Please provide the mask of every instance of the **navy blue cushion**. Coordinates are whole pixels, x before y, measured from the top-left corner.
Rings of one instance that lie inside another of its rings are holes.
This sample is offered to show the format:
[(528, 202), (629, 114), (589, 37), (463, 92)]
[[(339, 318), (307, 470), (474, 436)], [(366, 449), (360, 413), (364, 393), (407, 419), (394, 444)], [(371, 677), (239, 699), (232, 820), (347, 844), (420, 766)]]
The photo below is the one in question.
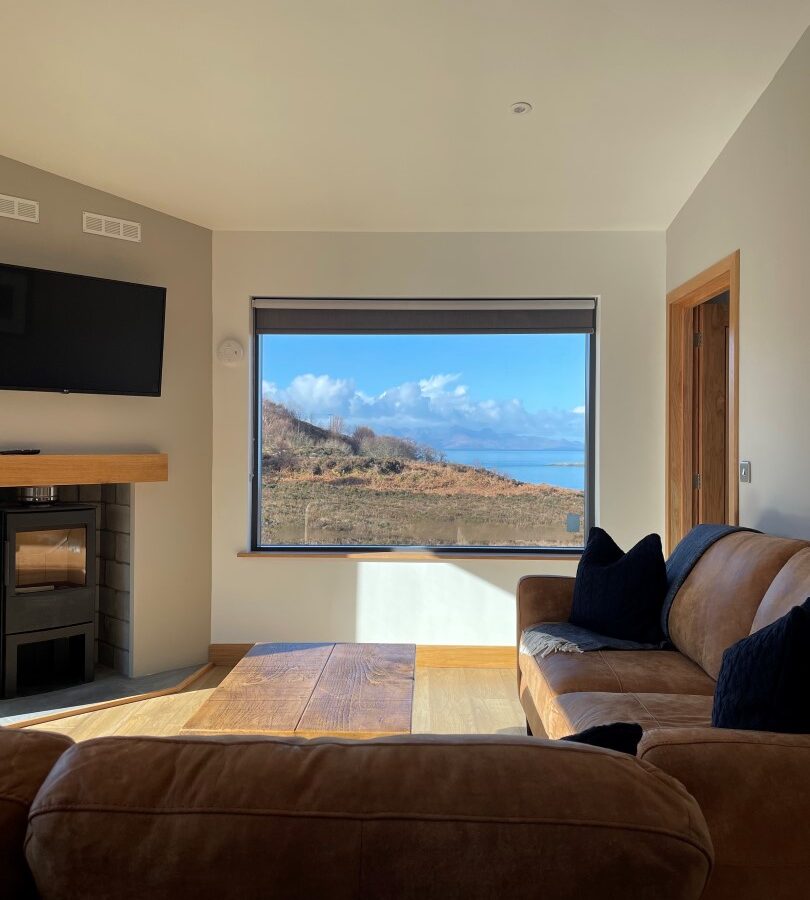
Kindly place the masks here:
[(716, 727), (787, 733), (810, 733), (810, 608), (810, 597), (800, 606), (794, 607), (784, 616), (728, 648), (724, 653), (715, 691), (711, 723)]
[(655, 643), (663, 640), (660, 621), (662, 605), (667, 591), (667, 576), (660, 536), (650, 533), (625, 554), (602, 528), (592, 527), (576, 574), (570, 622), (602, 635), (644, 643)]
[(585, 744), (626, 753), (635, 756), (638, 744), (643, 734), (643, 728), (637, 723), (618, 722), (604, 725), (594, 726), (576, 734), (565, 737), (560, 740)]

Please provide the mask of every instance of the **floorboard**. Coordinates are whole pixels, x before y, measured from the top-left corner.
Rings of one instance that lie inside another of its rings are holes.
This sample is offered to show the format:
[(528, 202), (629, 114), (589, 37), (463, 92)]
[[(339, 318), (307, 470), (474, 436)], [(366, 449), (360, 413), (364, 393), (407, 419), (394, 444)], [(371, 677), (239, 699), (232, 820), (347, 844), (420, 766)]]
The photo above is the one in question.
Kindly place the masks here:
[[(414, 733), (469, 734), (525, 734), (525, 718), (517, 697), (514, 669), (416, 668), (412, 729)], [(64, 733), (79, 741), (107, 735), (147, 735), (168, 736), (180, 734), (183, 725), (202, 705), (230, 672), (230, 667), (217, 666), (182, 693), (137, 702), (124, 706), (83, 714), (33, 727), (38, 730)]]
[(200, 669), (200, 666), (193, 666), (141, 677), (129, 678), (102, 666), (97, 666), (95, 681), (61, 689), (0, 701), (0, 725), (9, 725), (20, 721), (72, 710), (82, 707), (121, 699), (132, 696), (172, 688)]

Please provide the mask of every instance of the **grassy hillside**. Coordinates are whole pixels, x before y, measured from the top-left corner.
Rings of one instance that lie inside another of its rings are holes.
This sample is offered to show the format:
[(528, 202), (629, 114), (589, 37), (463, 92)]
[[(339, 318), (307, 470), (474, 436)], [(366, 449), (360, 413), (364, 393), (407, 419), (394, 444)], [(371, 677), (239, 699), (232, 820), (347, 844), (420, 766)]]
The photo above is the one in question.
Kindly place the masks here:
[(328, 429), (304, 421), (283, 406), (264, 400), (263, 421), (262, 541), (268, 543), (366, 544), (389, 545), (537, 545), (560, 546), (582, 544), (582, 532), (573, 535), (565, 530), (566, 515), (583, 513), (583, 492), (546, 485), (525, 484), (485, 469), (445, 462), (435, 449), (391, 435), (378, 435), (363, 426), (346, 435), (342, 422), (334, 419)]

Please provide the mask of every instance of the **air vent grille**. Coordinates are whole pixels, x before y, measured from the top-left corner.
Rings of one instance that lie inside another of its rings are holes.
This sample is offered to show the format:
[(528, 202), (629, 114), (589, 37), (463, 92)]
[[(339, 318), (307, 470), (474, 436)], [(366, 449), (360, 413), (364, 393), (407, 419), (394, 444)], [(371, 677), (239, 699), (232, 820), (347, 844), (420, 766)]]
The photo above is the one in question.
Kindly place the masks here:
[(141, 242), (141, 224), (136, 222), (111, 217), (84, 211), (83, 216), (83, 231), (87, 233), (135, 242)]
[(0, 194), (0, 216), (25, 221), (39, 223), (39, 204), (37, 201), (15, 197), (10, 195)]

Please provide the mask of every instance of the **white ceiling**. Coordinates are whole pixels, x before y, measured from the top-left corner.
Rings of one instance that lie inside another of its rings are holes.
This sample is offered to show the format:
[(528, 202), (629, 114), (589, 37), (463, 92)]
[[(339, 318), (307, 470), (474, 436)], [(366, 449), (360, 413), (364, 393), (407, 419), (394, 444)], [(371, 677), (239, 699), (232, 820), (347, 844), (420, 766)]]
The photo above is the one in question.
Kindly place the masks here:
[[(0, 153), (212, 228), (418, 231), (659, 229), (667, 226), (810, 23), (809, 0), (328, 0), (0, 0)], [(515, 117), (508, 108), (515, 100), (530, 100), (535, 112)]]

